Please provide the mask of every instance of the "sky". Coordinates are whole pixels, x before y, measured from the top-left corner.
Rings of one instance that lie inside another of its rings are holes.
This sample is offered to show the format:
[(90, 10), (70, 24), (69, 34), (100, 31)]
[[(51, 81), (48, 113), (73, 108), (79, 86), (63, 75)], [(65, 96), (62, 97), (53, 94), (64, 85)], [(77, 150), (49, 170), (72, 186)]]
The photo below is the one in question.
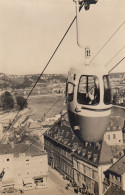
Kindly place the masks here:
[[(75, 3), (71, 0), (0, 0), (0, 72), (8, 74), (40, 74), (53, 53), (75, 15)], [(79, 18), (79, 27), (80, 31), (79, 35), (83, 48), (78, 47), (76, 39), (76, 24), (74, 23), (46, 70), (45, 73), (66, 74), (71, 66), (78, 65), (84, 63), (84, 47), (89, 46), (91, 50), (91, 60), (100, 49), (121, 25), (121, 27), (100, 53), (97, 56), (93, 61), (94, 66), (105, 66), (121, 49), (121, 51), (107, 66), (108, 71), (122, 59), (125, 55), (125, 8), (125, 0), (98, 0), (97, 4), (91, 6), (88, 12), (83, 9), (81, 10)], [(125, 60), (124, 60), (111, 72), (125, 72)]]

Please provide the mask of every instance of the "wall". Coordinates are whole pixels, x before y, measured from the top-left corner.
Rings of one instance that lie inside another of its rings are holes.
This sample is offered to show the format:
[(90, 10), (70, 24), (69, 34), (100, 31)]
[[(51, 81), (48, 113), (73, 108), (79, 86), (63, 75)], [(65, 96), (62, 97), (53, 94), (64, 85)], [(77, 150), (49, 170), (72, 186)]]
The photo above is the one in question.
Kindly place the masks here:
[(99, 178), (98, 177), (98, 168), (91, 164), (87, 163), (84, 161), (78, 160), (74, 158), (73, 160), (74, 170), (74, 180), (77, 185), (81, 188), (83, 188), (83, 183), (86, 187), (88, 192), (90, 193), (94, 193), (95, 185), (99, 184), (98, 183)]
[[(104, 142), (105, 140), (107, 144), (110, 145), (122, 145), (123, 143), (123, 135), (122, 130), (118, 130), (120, 131), (109, 131), (104, 134)], [(113, 135), (115, 135), (115, 138), (113, 138)], [(110, 139), (107, 138), (110, 136)]]
[(25, 156), (25, 154), (20, 154), (19, 157), (15, 158), (14, 158), (13, 154), (4, 155), (0, 156), (0, 157), (2, 160), (0, 162), (0, 173), (5, 167), (5, 174), (2, 180), (2, 182), (6, 181), (6, 184), (9, 179), (13, 179), (15, 180), (14, 183), (15, 188), (19, 189), (20, 188), (25, 188), (24, 184), (23, 182), (27, 180), (28, 183), (30, 180), (31, 185), (28, 187), (31, 188), (37, 187), (35, 183), (34, 185), (34, 177), (37, 177), (37, 179), (42, 178), (41, 186), (39, 185), (41, 188), (46, 187), (47, 187), (48, 168), (48, 164), (47, 155), (45, 152), (43, 155), (35, 156)]

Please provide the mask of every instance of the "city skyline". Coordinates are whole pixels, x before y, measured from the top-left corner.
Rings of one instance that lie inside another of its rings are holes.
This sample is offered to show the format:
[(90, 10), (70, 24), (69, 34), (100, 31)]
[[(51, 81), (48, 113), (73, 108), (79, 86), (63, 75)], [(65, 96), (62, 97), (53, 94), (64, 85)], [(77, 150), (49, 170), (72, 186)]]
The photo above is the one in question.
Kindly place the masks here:
[[(28, 74), (39, 73), (41, 72), (51, 56), (75, 15), (75, 3), (71, 0), (54, 0), (40, 1), (28, 0), (24, 1), (18, 0), (16, 1), (0, 0), (0, 37), (1, 41), (0, 50), (0, 72), (8, 74)], [(99, 0), (96, 5), (91, 5), (90, 10), (86, 11), (82, 10), (80, 14), (80, 26), (81, 30), (80, 35), (82, 43), (85, 47), (90, 45), (92, 57), (92, 59), (99, 50), (109, 38), (118, 28), (124, 21), (125, 15), (124, 10), (125, 4), (124, 0), (117, 1)], [(84, 63), (84, 51), (77, 46), (76, 39), (76, 25), (74, 23), (62, 44), (46, 70), (45, 73), (54, 73), (67, 74), (68, 71), (71, 65)], [(111, 64), (107, 66), (109, 70), (123, 58), (125, 49), (123, 46), (125, 45), (125, 40), (123, 39), (125, 30), (125, 25), (123, 25), (111, 40), (95, 59), (94, 64), (105, 66), (114, 55), (122, 48), (122, 51), (112, 60)], [(121, 64), (113, 72), (124, 72), (124, 59)]]

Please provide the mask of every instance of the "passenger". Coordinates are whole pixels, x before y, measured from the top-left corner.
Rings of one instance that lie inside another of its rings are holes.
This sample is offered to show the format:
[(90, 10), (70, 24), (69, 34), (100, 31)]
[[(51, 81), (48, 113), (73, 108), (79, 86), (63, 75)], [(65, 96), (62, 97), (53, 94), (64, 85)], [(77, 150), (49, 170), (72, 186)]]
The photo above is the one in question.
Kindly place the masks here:
[(93, 87), (87, 94), (88, 100), (88, 104), (91, 105), (95, 103), (94, 100), (96, 99), (97, 95), (95, 93), (95, 87)]

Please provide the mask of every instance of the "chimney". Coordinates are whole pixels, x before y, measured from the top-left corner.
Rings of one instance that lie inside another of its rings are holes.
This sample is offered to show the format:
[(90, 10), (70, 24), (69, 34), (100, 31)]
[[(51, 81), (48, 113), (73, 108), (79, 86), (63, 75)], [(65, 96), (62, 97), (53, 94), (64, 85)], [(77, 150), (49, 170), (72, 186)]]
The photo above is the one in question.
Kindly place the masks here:
[(82, 156), (85, 156), (86, 152), (86, 149), (82, 149)]
[(93, 158), (94, 163), (97, 159), (98, 154), (94, 154), (93, 157)]
[(110, 131), (110, 127), (108, 125), (107, 129), (108, 133)]
[(69, 133), (70, 132), (66, 132), (66, 137), (68, 137)]
[(26, 139), (25, 144), (30, 145), (31, 143), (28, 139), (27, 141)]
[(62, 130), (61, 132), (63, 135), (64, 131), (64, 130)]
[(64, 139), (63, 142), (65, 146), (67, 144), (69, 140), (68, 139)]
[(59, 135), (58, 137), (58, 141), (61, 141), (63, 137), (64, 136)]
[(73, 133), (72, 137), (72, 141), (75, 137), (75, 136)]
[(117, 158), (113, 158), (112, 160), (112, 164), (114, 164), (118, 159)]
[(54, 137), (54, 139), (57, 139), (57, 134), (55, 134)]
[(91, 157), (92, 153), (93, 152), (88, 151), (88, 159)]
[(77, 153), (80, 154), (82, 150), (82, 147), (78, 147), (77, 149)]
[(78, 144), (77, 143), (73, 143), (73, 149), (77, 150), (76, 149), (78, 148)]
[(11, 146), (13, 150), (14, 148), (14, 142), (11, 142)]

